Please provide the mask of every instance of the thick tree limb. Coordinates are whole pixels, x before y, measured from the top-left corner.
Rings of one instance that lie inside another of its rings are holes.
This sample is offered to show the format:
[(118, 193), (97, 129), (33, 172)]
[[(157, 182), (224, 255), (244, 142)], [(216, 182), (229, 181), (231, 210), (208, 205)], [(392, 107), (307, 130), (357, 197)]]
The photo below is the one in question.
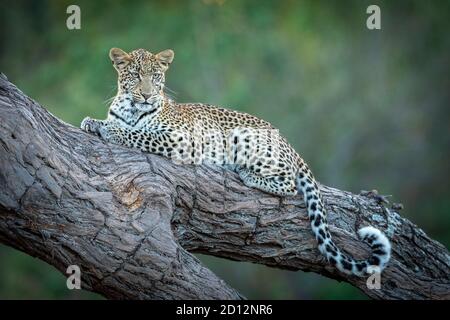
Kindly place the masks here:
[(241, 295), (222, 281), (188, 252), (199, 252), (235, 260), (248, 261), (286, 269), (311, 271), (351, 283), (373, 298), (400, 299), (450, 299), (450, 256), (445, 247), (430, 238), (416, 226), (385, 206), (375, 197), (354, 194), (322, 186), (332, 232), (337, 244), (355, 256), (363, 257), (370, 251), (355, 236), (359, 226), (373, 225), (385, 231), (393, 245), (393, 257), (387, 269), (381, 275), (381, 290), (369, 290), (364, 279), (345, 276), (333, 269), (319, 253), (312, 235), (301, 196), (282, 199), (245, 187), (232, 172), (205, 166), (179, 166), (164, 158), (109, 144), (55, 118), (1, 76), (0, 87), (0, 241), (48, 262), (64, 273), (69, 265), (75, 264), (81, 266), (83, 287), (111, 298), (168, 299), (241, 299)]

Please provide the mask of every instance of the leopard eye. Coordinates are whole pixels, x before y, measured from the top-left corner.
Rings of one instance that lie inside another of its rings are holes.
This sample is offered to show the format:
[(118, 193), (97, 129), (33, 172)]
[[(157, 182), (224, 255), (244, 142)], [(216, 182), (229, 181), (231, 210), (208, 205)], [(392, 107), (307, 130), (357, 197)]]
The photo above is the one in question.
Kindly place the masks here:
[(132, 72), (130, 72), (130, 74), (133, 78), (140, 79), (141, 77), (139, 73), (140, 72), (134, 71)]
[(161, 80), (162, 76), (162, 74), (160, 73), (154, 73), (152, 76), (154, 80), (158, 81)]

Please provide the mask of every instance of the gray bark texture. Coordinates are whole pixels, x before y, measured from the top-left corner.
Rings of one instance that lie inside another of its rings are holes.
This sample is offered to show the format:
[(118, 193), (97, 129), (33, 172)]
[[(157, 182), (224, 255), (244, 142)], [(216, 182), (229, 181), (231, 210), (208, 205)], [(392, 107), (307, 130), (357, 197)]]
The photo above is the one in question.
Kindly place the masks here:
[(284, 269), (309, 271), (350, 283), (374, 299), (450, 299), (450, 254), (444, 246), (428, 237), (422, 230), (396, 212), (399, 206), (389, 207), (384, 198), (373, 192), (364, 192), (358, 195), (321, 185), (331, 228), (336, 244), (357, 258), (367, 257), (370, 249), (356, 237), (356, 230), (363, 226), (372, 225), (383, 230), (392, 242), (392, 259), (381, 276), (381, 289), (368, 289), (365, 279), (342, 274), (329, 265), (319, 252), (311, 231), (302, 197), (280, 198), (244, 186), (235, 173), (211, 166), (178, 165), (165, 158), (110, 144), (56, 118), (10, 83), (5, 76), (0, 75), (0, 242), (43, 260), (65, 273), (69, 265), (79, 265), (82, 273), (82, 287), (113, 299), (240, 299), (244, 297), (209, 270), (192, 253), (200, 253), (240, 261), (247, 261)]

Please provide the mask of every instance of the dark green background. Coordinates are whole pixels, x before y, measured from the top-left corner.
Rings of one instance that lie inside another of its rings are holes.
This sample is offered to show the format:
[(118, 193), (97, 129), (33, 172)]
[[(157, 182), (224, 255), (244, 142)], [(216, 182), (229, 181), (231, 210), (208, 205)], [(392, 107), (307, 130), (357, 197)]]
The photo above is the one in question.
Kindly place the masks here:
[[(25, 92), (66, 122), (78, 126), (83, 117), (105, 118), (108, 99), (115, 94), (116, 75), (108, 58), (109, 48), (116, 46), (128, 50), (142, 47), (154, 52), (169, 48), (175, 50), (175, 59), (167, 75), (167, 84), (179, 102), (205, 102), (249, 112), (272, 122), (290, 141), (311, 166), (318, 180), (325, 184), (354, 192), (376, 188), (383, 194), (393, 195), (392, 201), (405, 204), (402, 214), (422, 227), (428, 234), (448, 247), (450, 243), (449, 156), (449, 23), (450, 1), (212, 1), (0, 1), (0, 70)], [(351, 286), (308, 273), (282, 271), (256, 265), (200, 256), (209, 267), (249, 298), (329, 298), (363, 298), (362, 294)], [(99, 298), (93, 293), (66, 290), (64, 277), (48, 265), (5, 246), (0, 246), (0, 298)], [(373, 2), (381, 7), (382, 30), (372, 32), (366, 28), (366, 7)], [(77, 3), (81, 8), (82, 30), (69, 31), (66, 27), (66, 6)]]

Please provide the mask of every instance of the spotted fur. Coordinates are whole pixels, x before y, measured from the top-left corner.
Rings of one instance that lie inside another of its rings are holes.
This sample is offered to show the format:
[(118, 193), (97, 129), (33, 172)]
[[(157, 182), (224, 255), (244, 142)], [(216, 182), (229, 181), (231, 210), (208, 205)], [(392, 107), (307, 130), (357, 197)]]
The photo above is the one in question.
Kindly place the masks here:
[(356, 260), (345, 254), (333, 243), (326, 218), (322, 197), (312, 173), (304, 161), (270, 123), (248, 114), (200, 103), (181, 104), (173, 101), (164, 94), (165, 74), (174, 57), (173, 50), (166, 50), (156, 54), (140, 49), (127, 53), (114, 47), (110, 52), (110, 57), (118, 73), (118, 93), (111, 105), (106, 120), (84, 119), (80, 127), (87, 132), (97, 134), (107, 141), (168, 157), (179, 163), (196, 164), (208, 162), (235, 170), (246, 185), (280, 196), (295, 196), (299, 190), (304, 196), (312, 229), (320, 251), (332, 265), (342, 272), (349, 274), (362, 275), (371, 272), (370, 267), (380, 271), (384, 268), (390, 257), (390, 243), (383, 233), (372, 227), (361, 228), (358, 233), (361, 239), (370, 245), (373, 254), (366, 260)]

